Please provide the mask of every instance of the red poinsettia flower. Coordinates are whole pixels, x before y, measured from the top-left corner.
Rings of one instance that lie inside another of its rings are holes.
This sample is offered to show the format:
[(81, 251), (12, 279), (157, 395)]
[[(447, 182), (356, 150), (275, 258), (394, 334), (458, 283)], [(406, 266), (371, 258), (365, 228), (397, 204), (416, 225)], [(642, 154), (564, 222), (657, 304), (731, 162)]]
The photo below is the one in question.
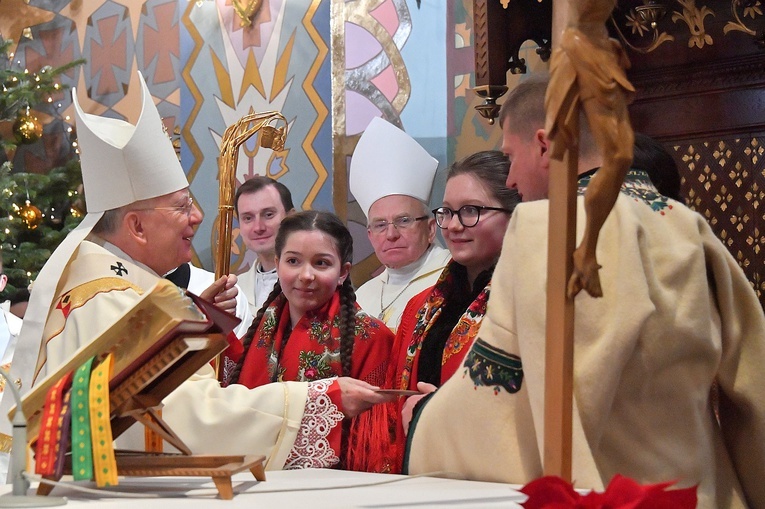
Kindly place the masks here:
[(571, 484), (556, 476), (548, 476), (537, 479), (527, 484), (520, 491), (528, 496), (528, 500), (522, 504), (525, 509), (566, 509), (570, 508), (585, 509), (694, 509), (697, 503), (696, 487), (672, 490), (665, 490), (675, 482), (666, 482), (642, 486), (633, 480), (617, 474), (611, 481), (603, 493), (591, 492), (583, 496), (576, 491)]

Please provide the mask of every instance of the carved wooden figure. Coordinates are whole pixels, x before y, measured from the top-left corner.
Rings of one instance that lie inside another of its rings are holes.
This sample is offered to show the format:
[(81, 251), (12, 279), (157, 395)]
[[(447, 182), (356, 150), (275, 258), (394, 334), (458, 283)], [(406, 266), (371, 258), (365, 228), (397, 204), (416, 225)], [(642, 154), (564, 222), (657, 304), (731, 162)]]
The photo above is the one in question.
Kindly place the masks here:
[(634, 135), (630, 124), (627, 105), (634, 91), (623, 70), (630, 65), (619, 41), (609, 38), (605, 24), (616, 4), (616, 0), (568, 0), (566, 25), (551, 60), (551, 78), (546, 99), (547, 116), (546, 131), (552, 143), (552, 158), (562, 160), (566, 150), (578, 150), (577, 129), (580, 107), (589, 124), (592, 135), (602, 155), (602, 167), (592, 179), (585, 193), (586, 223), (582, 241), (573, 254), (573, 271), (567, 286), (568, 297), (574, 297), (582, 288), (595, 297), (602, 296), (596, 257), (596, 246), (599, 232), (618, 196), (621, 185), (632, 161)]

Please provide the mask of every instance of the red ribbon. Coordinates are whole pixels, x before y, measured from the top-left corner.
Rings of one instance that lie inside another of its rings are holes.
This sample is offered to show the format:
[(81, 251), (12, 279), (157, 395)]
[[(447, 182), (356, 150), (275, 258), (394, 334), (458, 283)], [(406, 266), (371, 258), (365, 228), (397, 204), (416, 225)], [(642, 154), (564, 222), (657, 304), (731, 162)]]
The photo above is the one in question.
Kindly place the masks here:
[(696, 486), (683, 489), (665, 490), (675, 482), (666, 482), (642, 486), (633, 480), (617, 474), (611, 481), (603, 493), (591, 492), (583, 496), (576, 491), (571, 484), (556, 476), (548, 476), (537, 479), (524, 486), (520, 491), (530, 497), (522, 504), (525, 509), (564, 509), (568, 508), (589, 509), (695, 509), (697, 502)]
[(63, 397), (71, 383), (73, 373), (69, 372), (55, 383), (47, 392), (40, 429), (37, 440), (35, 457), (36, 463), (35, 473), (42, 475), (53, 476), (56, 471), (56, 461), (58, 453), (60, 433), (60, 429), (62, 422)]

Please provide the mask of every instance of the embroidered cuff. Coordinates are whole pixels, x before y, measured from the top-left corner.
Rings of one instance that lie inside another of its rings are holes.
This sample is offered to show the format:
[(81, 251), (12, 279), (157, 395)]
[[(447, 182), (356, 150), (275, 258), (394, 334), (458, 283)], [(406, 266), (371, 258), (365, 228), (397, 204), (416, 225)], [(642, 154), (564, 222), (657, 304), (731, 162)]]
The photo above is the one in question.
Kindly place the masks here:
[(344, 415), (339, 407), (340, 391), (336, 378), (315, 381), (308, 384), (308, 395), (304, 413), (296, 440), (284, 465), (284, 469), (314, 468), (324, 468), (331, 467), (339, 463), (338, 453), (333, 449), (333, 445), (338, 449), (341, 442), (342, 426), (337, 425), (344, 419)]

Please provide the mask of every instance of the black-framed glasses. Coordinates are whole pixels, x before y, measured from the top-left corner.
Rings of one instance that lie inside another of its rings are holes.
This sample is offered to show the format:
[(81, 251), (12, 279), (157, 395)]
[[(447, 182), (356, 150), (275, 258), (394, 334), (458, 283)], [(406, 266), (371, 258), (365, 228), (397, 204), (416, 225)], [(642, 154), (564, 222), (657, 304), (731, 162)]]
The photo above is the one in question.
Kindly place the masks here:
[(435, 215), (436, 224), (442, 229), (446, 229), (451, 221), (453, 216), (457, 215), (459, 221), (465, 228), (473, 227), (479, 222), (481, 215), (481, 211), (501, 211), (509, 214), (511, 211), (504, 208), (474, 205), (465, 205), (456, 210), (446, 207), (439, 207), (431, 211)]
[(368, 225), (368, 231), (378, 235), (386, 232), (389, 225), (393, 225), (395, 229), (399, 230), (404, 229), (408, 229), (414, 226), (419, 221), (427, 220), (430, 217), (426, 215), (417, 217), (405, 216), (398, 217), (389, 222), (384, 220), (376, 221)]
[(137, 210), (167, 210), (179, 212), (189, 217), (193, 208), (194, 202), (193, 197), (189, 196), (186, 203), (183, 205), (176, 206), (154, 207), (146, 208)]

